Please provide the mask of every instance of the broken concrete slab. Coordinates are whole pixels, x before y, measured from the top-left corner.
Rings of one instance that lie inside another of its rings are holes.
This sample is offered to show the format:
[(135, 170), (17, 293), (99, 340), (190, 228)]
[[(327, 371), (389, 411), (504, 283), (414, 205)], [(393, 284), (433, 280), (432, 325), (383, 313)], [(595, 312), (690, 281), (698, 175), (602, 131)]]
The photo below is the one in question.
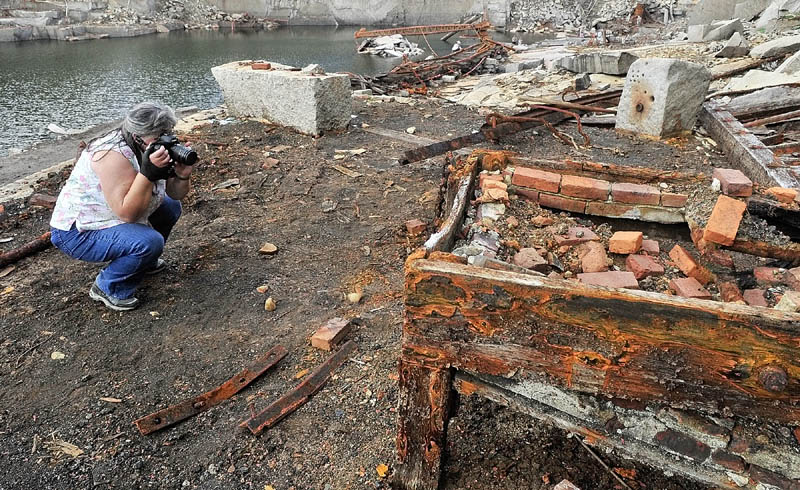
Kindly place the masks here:
[(728, 0), (699, 0), (687, 10), (687, 20), (689, 25), (706, 24), (716, 21), (729, 19), (733, 17), (735, 8), (735, 2)]
[(639, 58), (632, 53), (625, 51), (610, 51), (608, 52), (591, 53), (577, 54), (561, 58), (554, 65), (560, 67), (575, 73), (601, 73), (611, 75), (623, 75), (628, 73), (630, 66)]
[(734, 58), (747, 56), (750, 50), (750, 45), (748, 41), (744, 39), (740, 32), (734, 32), (723, 48), (714, 57)]
[(796, 75), (760, 70), (751, 70), (743, 76), (732, 80), (725, 88), (726, 91), (749, 91), (774, 86), (791, 84), (800, 82), (800, 76)]
[(777, 73), (783, 73), (793, 75), (800, 71), (800, 51), (799, 51), (784, 61), (775, 71)]
[(800, 49), (800, 35), (781, 37), (761, 44), (751, 49), (750, 53), (750, 57), (755, 58), (766, 58), (783, 54), (793, 53)]
[(687, 33), (689, 42), (718, 41), (729, 39), (734, 32), (743, 32), (743, 27), (739, 19), (718, 22), (711, 24), (689, 26)]
[(791, 14), (800, 12), (800, 1), (796, 0), (773, 0), (771, 4), (762, 12), (756, 23), (756, 28), (760, 29), (775, 30), (780, 30), (781, 26), (781, 18)]
[(771, 4), (772, 0), (744, 0), (746, 1), (741, 1), (734, 6), (734, 17), (748, 22), (760, 14)]
[(234, 62), (212, 68), (212, 72), (222, 90), (228, 110), (233, 116), (264, 118), (274, 123), (293, 128), (305, 134), (318, 135), (328, 131), (344, 129), (350, 121), (351, 105), (351, 93), (349, 76), (341, 74), (314, 75), (291, 70), (289, 66), (272, 63), (272, 70), (252, 70), (249, 62)]
[(784, 86), (776, 86), (762, 89), (758, 91), (737, 97), (730, 101), (725, 107), (729, 112), (735, 116), (766, 110), (770, 111), (775, 110), (783, 112), (800, 106), (800, 87)]
[(707, 93), (711, 76), (708, 70), (702, 65), (675, 59), (659, 58), (651, 58), (637, 60), (630, 68), (619, 104), (615, 127), (620, 130), (660, 138), (667, 138), (692, 129), (696, 121), (697, 115)]

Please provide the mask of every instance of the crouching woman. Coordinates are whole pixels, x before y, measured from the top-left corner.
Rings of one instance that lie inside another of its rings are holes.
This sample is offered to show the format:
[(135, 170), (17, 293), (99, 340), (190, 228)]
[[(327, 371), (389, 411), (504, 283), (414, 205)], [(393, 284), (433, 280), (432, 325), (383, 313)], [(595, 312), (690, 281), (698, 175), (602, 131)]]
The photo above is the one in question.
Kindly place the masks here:
[(97, 276), (89, 291), (89, 297), (116, 311), (130, 310), (138, 306), (139, 301), (134, 295), (145, 274), (159, 272), (166, 266), (161, 256), (165, 242), (181, 214), (180, 200), (189, 192), (192, 166), (172, 161), (166, 147), (152, 144), (161, 136), (171, 134), (177, 121), (174, 111), (167, 106), (151, 102), (144, 102), (133, 107), (127, 114), (120, 128), (91, 142), (83, 151), (59, 196), (51, 220), (51, 242), (70, 257), (89, 262), (110, 262)]

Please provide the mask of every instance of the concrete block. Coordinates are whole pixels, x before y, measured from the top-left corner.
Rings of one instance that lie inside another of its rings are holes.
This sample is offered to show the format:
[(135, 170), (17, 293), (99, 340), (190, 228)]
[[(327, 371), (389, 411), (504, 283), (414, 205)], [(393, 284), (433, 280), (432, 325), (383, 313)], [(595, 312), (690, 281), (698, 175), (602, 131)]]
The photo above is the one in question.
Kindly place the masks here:
[(793, 75), (797, 75), (800, 70), (800, 51), (799, 51), (784, 61), (774, 72), (783, 73)]
[(602, 73), (610, 75), (623, 75), (627, 73), (630, 67), (638, 58), (638, 57), (628, 52), (622, 51), (577, 54), (561, 58), (555, 62), (555, 66), (560, 67), (575, 73)]
[(711, 76), (708, 70), (702, 65), (675, 59), (651, 58), (637, 60), (630, 68), (619, 104), (616, 125), (616, 129), (659, 138), (667, 138), (690, 130), (694, 127), (699, 110), (707, 94)]
[(788, 53), (793, 53), (800, 49), (800, 35), (793, 36), (784, 36), (761, 44), (751, 49), (750, 53), (750, 57), (757, 58), (765, 58)]
[(734, 6), (734, 17), (747, 21), (751, 20), (763, 12), (770, 4), (773, 0), (744, 0), (746, 1), (741, 1)]
[(703, 38), (704, 41), (721, 41), (730, 39), (733, 34), (738, 32), (741, 33), (744, 29), (740, 19), (734, 19), (727, 21), (712, 24), (710, 27), (712, 28)]
[(700, 0), (688, 9), (687, 16), (688, 25), (707, 24), (719, 20), (725, 20), (730, 19), (734, 16), (735, 2), (731, 0)]
[(235, 116), (264, 118), (274, 123), (293, 128), (303, 133), (317, 135), (327, 131), (345, 129), (350, 120), (351, 106), (349, 76), (342, 74), (313, 75), (296, 71), (290, 71), (288, 66), (272, 63), (273, 70), (252, 70), (247, 63), (233, 62), (224, 65), (213, 67), (212, 73), (222, 89), (228, 110)]
[(750, 50), (750, 45), (748, 41), (742, 37), (741, 32), (734, 32), (728, 40), (722, 50), (720, 50), (714, 57), (720, 57), (729, 58), (742, 57), (746, 56)]
[(781, 30), (781, 17), (800, 12), (800, 1), (796, 0), (773, 0), (769, 6), (763, 11), (756, 22), (756, 28), (770, 30), (774, 31)]
[(711, 29), (711, 24), (698, 24), (688, 26), (687, 31), (687, 37), (689, 42), (703, 42), (705, 37)]

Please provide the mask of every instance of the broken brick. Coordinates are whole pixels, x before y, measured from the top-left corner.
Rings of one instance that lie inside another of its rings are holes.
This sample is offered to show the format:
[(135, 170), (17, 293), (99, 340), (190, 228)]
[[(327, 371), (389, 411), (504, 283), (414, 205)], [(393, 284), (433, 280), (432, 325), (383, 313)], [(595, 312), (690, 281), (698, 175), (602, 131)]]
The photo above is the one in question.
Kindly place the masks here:
[(535, 203), (539, 203), (539, 193), (538, 191), (522, 188), (515, 188), (514, 191), (517, 195), (527, 200)]
[(678, 278), (672, 279), (669, 283), (669, 288), (679, 296), (688, 298), (701, 299), (711, 299), (711, 293), (704, 288), (703, 288), (702, 284), (692, 277), (685, 278)]
[(539, 194), (539, 203), (541, 206), (559, 209), (571, 212), (583, 213), (585, 211), (586, 201), (561, 197), (561, 196), (542, 193)]
[(665, 192), (661, 194), (661, 205), (665, 207), (683, 207), (688, 200), (688, 196), (684, 194), (674, 193), (669, 193)]
[(583, 243), (578, 249), (578, 255), (581, 261), (581, 266), (582, 272), (586, 273), (603, 272), (608, 270), (608, 258), (605, 249), (601, 243), (594, 241)]
[(732, 245), (735, 239), (742, 218), (747, 206), (744, 202), (720, 194), (706, 226), (703, 236), (704, 240), (724, 245)]
[(591, 201), (587, 204), (585, 213), (590, 215), (603, 216), (615, 218), (626, 218), (639, 216), (640, 212), (636, 206), (627, 204), (613, 203), (595, 201)]
[(753, 183), (744, 173), (738, 170), (734, 169), (714, 168), (712, 176), (720, 182), (722, 193), (729, 196), (744, 197), (748, 197), (752, 195), (752, 191)]
[(349, 320), (337, 317), (330, 320), (313, 334), (311, 338), (311, 345), (322, 350), (330, 351), (336, 345), (350, 332), (352, 324)]
[(512, 184), (520, 186), (527, 187), (543, 191), (559, 193), (559, 184), (561, 180), (561, 175), (556, 173), (548, 172), (526, 167), (517, 167), (512, 177)]
[(624, 271), (610, 271), (608, 272), (582, 273), (577, 275), (578, 280), (582, 283), (595, 286), (601, 286), (613, 288), (618, 288), (639, 289), (638, 282), (633, 273)]
[(612, 186), (612, 197), (615, 202), (638, 204), (660, 205), (661, 193), (657, 188), (643, 184), (623, 183), (614, 183)]
[(554, 224), (555, 220), (553, 218), (544, 216), (535, 216), (531, 221), (534, 226), (539, 227), (545, 227)]
[(52, 196), (45, 194), (37, 193), (30, 196), (28, 203), (33, 206), (38, 206), (47, 208), (52, 209), (55, 207), (57, 201), (57, 197)]
[(676, 431), (672, 429), (668, 429), (657, 433), (654, 437), (654, 442), (663, 447), (677, 453), (688, 457), (698, 462), (703, 462), (710, 456), (711, 450), (709, 446), (685, 434)]
[(558, 236), (555, 238), (558, 246), (571, 245), (575, 245), (589, 241), (598, 240), (598, 236), (591, 230), (585, 227), (570, 227), (567, 232), (567, 236)]
[(523, 248), (512, 257), (512, 264), (529, 269), (542, 271), (549, 266), (548, 265), (535, 248)]
[(268, 170), (273, 168), (279, 164), (280, 162), (278, 159), (270, 157), (266, 157), (264, 161), (261, 166), (262, 169)]
[(490, 181), (499, 182), (503, 182), (503, 176), (499, 174), (479, 173), (479, 185), (482, 189), (486, 184), (486, 183)]
[(749, 306), (769, 307), (764, 295), (765, 290), (759, 289), (747, 289), (742, 294), (743, 299)]
[(736, 283), (732, 281), (724, 281), (717, 284), (720, 294), (721, 299), (725, 302), (741, 303), (745, 303), (742, 293), (740, 289)]
[(766, 192), (771, 195), (780, 202), (790, 204), (798, 197), (798, 191), (794, 189), (779, 187), (772, 187), (766, 190)]
[(728, 469), (742, 474), (747, 468), (746, 464), (743, 458), (723, 450), (716, 450), (712, 455), (712, 461), (715, 463)]
[(699, 265), (691, 255), (681, 245), (675, 245), (669, 253), (670, 257), (675, 264), (684, 274), (697, 280), (704, 285), (713, 280), (713, 274), (703, 266)]
[(425, 222), (419, 219), (413, 219), (405, 222), (406, 229), (409, 235), (415, 236), (425, 232), (427, 226)]
[(604, 201), (607, 199), (610, 185), (608, 181), (570, 175), (563, 175), (561, 182), (561, 194), (572, 197), (595, 200), (600, 200)]
[(651, 255), (660, 255), (660, 248), (659, 243), (655, 240), (644, 239), (642, 242), (641, 251)]
[(643, 239), (643, 234), (640, 232), (617, 232), (610, 238), (609, 245), (609, 251), (613, 253), (624, 254), (630, 254), (638, 252), (641, 247)]
[(756, 280), (759, 284), (772, 285), (780, 284), (784, 282), (786, 271), (782, 269), (774, 267), (755, 267), (753, 270), (753, 274)]
[(664, 274), (664, 268), (650, 256), (644, 255), (629, 255), (626, 259), (626, 268), (633, 273), (637, 280), (640, 280), (646, 277)]

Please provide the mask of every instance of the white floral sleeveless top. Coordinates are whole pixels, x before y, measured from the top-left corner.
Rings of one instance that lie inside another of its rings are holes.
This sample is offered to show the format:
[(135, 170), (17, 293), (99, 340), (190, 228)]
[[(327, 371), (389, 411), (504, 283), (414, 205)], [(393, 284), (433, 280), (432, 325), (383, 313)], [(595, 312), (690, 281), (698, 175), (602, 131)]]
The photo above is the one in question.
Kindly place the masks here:
[[(101, 187), (99, 178), (93, 170), (91, 164), (94, 153), (109, 150), (119, 152), (128, 159), (135, 171), (139, 171), (140, 167), (132, 150), (124, 141), (119, 129), (93, 142), (81, 154), (71, 174), (59, 195), (50, 223), (53, 228), (69, 231), (74, 223), (78, 231), (103, 229), (126, 223), (115, 214), (107, 203)], [(160, 206), (164, 199), (166, 184), (165, 180), (160, 180), (154, 185), (153, 194), (147, 209), (138, 223), (148, 224), (148, 217)], [(97, 164), (103, 165), (102, 158)]]

